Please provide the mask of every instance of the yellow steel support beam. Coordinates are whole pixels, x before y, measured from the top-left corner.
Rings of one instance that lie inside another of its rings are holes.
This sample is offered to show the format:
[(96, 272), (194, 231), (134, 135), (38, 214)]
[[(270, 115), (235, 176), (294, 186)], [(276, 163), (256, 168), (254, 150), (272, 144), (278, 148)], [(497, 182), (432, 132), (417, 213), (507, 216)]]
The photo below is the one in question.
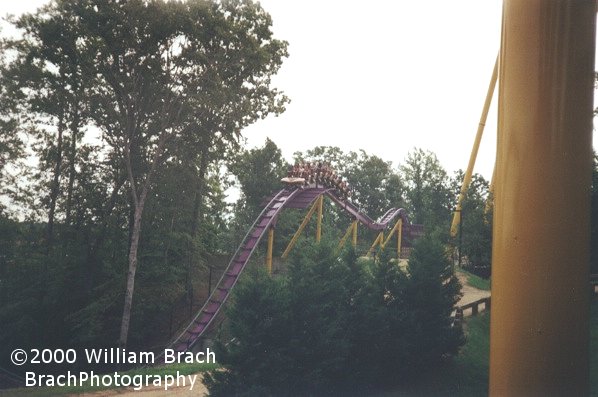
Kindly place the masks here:
[(268, 231), (267, 256), (266, 254), (266, 267), (268, 274), (272, 274), (272, 269), (273, 251), (274, 231), (274, 227), (271, 226)]
[(354, 234), (355, 226), (358, 220), (354, 220), (347, 229), (345, 233), (341, 239), (337, 247), (337, 250), (340, 251), (344, 246), (350, 234)]
[(494, 204), (492, 280), (492, 307), (490, 331), (490, 396), (589, 396), (589, 267), (590, 193), (592, 158), (592, 107), (596, 12), (596, 0), (504, 0), (503, 13), (499, 95), (498, 144)]
[(291, 239), (282, 255), (282, 259), (286, 259), (297, 242), (301, 234), (311, 218), (318, 206), (317, 200), (312, 206), (304, 218), (301, 224)]
[(397, 260), (401, 259), (400, 258), (402, 245), (402, 230), (403, 226), (402, 222), (403, 222), (402, 218), (398, 220), (399, 226), (397, 230)]
[(381, 248), (384, 249), (397, 230), (402, 226), (402, 220), (400, 217), (399, 219), (395, 224), (393, 228), (388, 234), (387, 238), (384, 241), (381, 245)]
[(374, 251), (377, 245), (381, 245), (384, 240), (384, 233), (385, 232), (381, 231), (376, 238), (372, 244), (366, 255), (366, 256), (370, 256)]
[(318, 207), (317, 219), (316, 234), (316, 242), (320, 243), (321, 239), (322, 222), (323, 212), (323, 205), (324, 197), (322, 194), (318, 199), (317, 203)]
[(480, 119), (476, 135), (466, 171), (463, 180), (454, 215), (450, 231), (451, 236), (456, 237), (458, 230), (458, 226), (461, 219), (461, 214), (462, 204), (469, 186), (471, 182), (473, 171), (483, 133), (489, 109), (492, 99), (496, 84), (498, 72), (498, 58), (497, 56), (492, 76), (488, 89), (484, 105)]
[(353, 248), (356, 248), (357, 244), (357, 238), (358, 222), (356, 219), (353, 223), (352, 240), (352, 244)]

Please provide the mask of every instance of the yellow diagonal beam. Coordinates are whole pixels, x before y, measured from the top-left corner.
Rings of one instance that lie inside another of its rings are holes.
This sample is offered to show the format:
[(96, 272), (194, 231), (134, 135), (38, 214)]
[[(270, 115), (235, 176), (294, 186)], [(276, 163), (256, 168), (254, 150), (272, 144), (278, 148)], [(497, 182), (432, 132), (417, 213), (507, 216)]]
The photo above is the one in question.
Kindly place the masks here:
[(496, 84), (498, 73), (498, 57), (497, 57), (494, 68), (490, 84), (489, 85), (485, 102), (474, 142), (467, 169), (464, 176), (453, 219), (451, 226), (450, 233), (453, 238), (457, 235), (458, 227), (461, 220), (461, 214), (462, 204), (469, 186), (471, 182), (473, 170), (477, 156), (486, 121)]
[(402, 218), (397, 222), (400, 223), (400, 224), (397, 231), (397, 259), (400, 260), (401, 251), (402, 245)]
[(266, 263), (266, 267), (268, 274), (272, 274), (273, 250), (274, 232), (274, 228), (270, 227), (268, 231), (268, 243), (267, 248)]
[(320, 201), (316, 201), (312, 206), (304, 218), (301, 224), (293, 236), (282, 255), (282, 259), (286, 259), (297, 242), (301, 234), (311, 218), (313, 214), (318, 207)]
[(341, 239), (337, 247), (337, 251), (340, 251), (344, 246), (349, 236), (349, 235), (353, 234), (358, 220), (354, 220), (351, 224), (347, 229), (345, 233)]
[(377, 245), (382, 244), (382, 243), (384, 239), (384, 233), (385, 232), (381, 231), (376, 238), (372, 244), (366, 255), (366, 256), (370, 256), (374, 251)]
[(317, 208), (318, 212), (317, 215), (316, 236), (316, 242), (320, 243), (321, 239), (322, 222), (323, 214), (323, 203), (324, 197), (322, 194), (318, 199), (317, 204)]
[(381, 244), (382, 249), (384, 249), (386, 245), (390, 240), (399, 227), (403, 226), (402, 225), (402, 218), (399, 218), (399, 219), (396, 223), (393, 228), (389, 233), (386, 239), (382, 245)]

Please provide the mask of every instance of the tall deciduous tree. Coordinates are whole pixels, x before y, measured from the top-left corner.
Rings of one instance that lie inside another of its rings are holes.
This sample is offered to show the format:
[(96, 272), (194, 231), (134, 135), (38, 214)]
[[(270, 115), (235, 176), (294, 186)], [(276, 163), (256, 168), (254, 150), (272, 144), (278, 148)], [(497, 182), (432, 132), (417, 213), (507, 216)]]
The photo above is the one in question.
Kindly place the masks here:
[[(47, 233), (46, 237), (48, 253), (52, 250), (54, 235), (54, 224), (59, 210), (58, 203), (63, 191), (62, 186), (66, 187), (65, 210), (66, 223), (70, 224), (74, 183), (76, 175), (76, 156), (77, 146), (81, 139), (80, 127), (85, 116), (84, 88), (86, 80), (81, 71), (81, 61), (76, 47), (79, 34), (72, 15), (64, 13), (52, 6), (45, 6), (36, 14), (26, 14), (13, 23), (25, 33), (21, 40), (7, 40), (5, 45), (15, 60), (8, 67), (3, 69), (4, 78), (10, 80), (11, 98), (18, 101), (20, 108), (19, 119), (33, 123), (29, 130), (37, 132), (33, 136), (41, 142), (35, 148), (40, 160), (41, 189), (49, 192), (45, 201), (48, 209)], [(47, 18), (39, 18), (39, 14), (46, 14)], [(28, 130), (21, 125), (21, 130)]]
[(410, 151), (405, 162), (399, 167), (406, 186), (406, 199), (414, 222), (424, 224), (429, 231), (435, 228), (447, 229), (450, 218), (451, 200), (452, 196), (448, 184), (448, 180), (446, 172), (439, 162), (436, 156), (431, 152), (420, 149)]
[[(17, 101), (11, 94), (11, 86), (13, 85), (9, 76), (8, 78), (3, 72), (0, 76), (0, 198), (6, 194), (6, 189), (13, 185), (7, 168), (10, 163), (22, 158), (24, 144), (21, 136), (18, 135), (17, 128), (17, 121), (13, 115), (17, 106)], [(5, 70), (7, 62), (5, 58), (5, 44), (0, 41), (0, 66)], [(4, 207), (0, 202), (0, 210)]]
[[(98, 128), (109, 147), (109, 154), (125, 172), (130, 199), (128, 272), (119, 343), (123, 347), (127, 342), (137, 265), (142, 222), (146, 201), (155, 187), (157, 170), (164, 162), (174, 157), (185, 157), (197, 166), (196, 208), (201, 208), (206, 173), (209, 165), (237, 146), (242, 128), (259, 118), (283, 111), (286, 97), (271, 87), (271, 78), (277, 71), (286, 55), (286, 43), (272, 37), (270, 16), (257, 4), (248, 0), (214, 2), (199, 0), (180, 2), (137, 0), (126, 1), (86, 0), (77, 1), (57, 0), (35, 14), (22, 17), (18, 23), (29, 28), (28, 35), (38, 40), (22, 42), (35, 48), (28, 52), (20, 51), (21, 56), (34, 52), (39, 60), (37, 72), (60, 77), (51, 81), (62, 82), (71, 92), (72, 103), (82, 100), (81, 85), (84, 80), (87, 85), (85, 98), (91, 124)], [(55, 150), (55, 168), (50, 208), (54, 207), (63, 167), (64, 152), (74, 157), (79, 127), (83, 120), (79, 108), (62, 106), (63, 102), (57, 102), (56, 118), (58, 139)], [(70, 166), (66, 211), (67, 220), (71, 212), (74, 167)], [(62, 132), (68, 124), (73, 132), (68, 151)], [(75, 67), (62, 68), (63, 59), (56, 56), (66, 56)], [(69, 35), (53, 29), (66, 24)], [(54, 42), (43, 38), (54, 36), (60, 39)], [(36, 93), (29, 90), (23, 94), (35, 97)], [(194, 222), (201, 217), (198, 210), (194, 215)]]
[(281, 187), (280, 179), (284, 176), (288, 165), (282, 157), (282, 153), (273, 141), (268, 138), (261, 148), (255, 148), (243, 152), (231, 163), (229, 168), (239, 181), (242, 194), (243, 205), (247, 207), (252, 216), (260, 209), (264, 199), (266, 197)]

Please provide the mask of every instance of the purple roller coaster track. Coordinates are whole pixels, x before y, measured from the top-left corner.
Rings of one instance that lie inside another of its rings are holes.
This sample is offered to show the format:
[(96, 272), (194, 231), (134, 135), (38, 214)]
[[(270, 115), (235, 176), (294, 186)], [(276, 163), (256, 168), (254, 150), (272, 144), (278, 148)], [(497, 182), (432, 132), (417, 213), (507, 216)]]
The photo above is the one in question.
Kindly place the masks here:
[(303, 189), (290, 187), (281, 190), (270, 199), (251, 227), (232, 257), (217, 285), (205, 303), (182, 333), (177, 336), (168, 346), (176, 351), (181, 352), (191, 350), (214, 321), (227, 299), (254, 251), (270, 226), (274, 224), (277, 215), (285, 208), (295, 208), (304, 209), (308, 207), (319, 197), (323, 195), (327, 196), (341, 208), (369, 229), (379, 231), (383, 230), (395, 219), (399, 217), (403, 218), (403, 234), (409, 242), (410, 236), (416, 237), (421, 234), (422, 226), (410, 224), (405, 210), (401, 208), (391, 208), (376, 222), (367, 215), (363, 213), (353, 204), (347, 200), (339, 198), (333, 189), (325, 188), (307, 188)]

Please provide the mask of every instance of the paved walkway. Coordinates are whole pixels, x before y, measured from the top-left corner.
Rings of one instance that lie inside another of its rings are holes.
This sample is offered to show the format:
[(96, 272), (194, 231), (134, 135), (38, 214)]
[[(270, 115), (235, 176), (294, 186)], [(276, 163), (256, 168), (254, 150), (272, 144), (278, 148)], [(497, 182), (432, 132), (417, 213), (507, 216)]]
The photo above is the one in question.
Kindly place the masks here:
[(471, 286), (467, 282), (467, 276), (463, 273), (457, 272), (457, 275), (462, 285), (462, 289), (463, 295), (459, 301), (457, 305), (462, 306), (480, 299), (488, 297), (491, 295), (490, 291), (482, 290), (476, 288)]

